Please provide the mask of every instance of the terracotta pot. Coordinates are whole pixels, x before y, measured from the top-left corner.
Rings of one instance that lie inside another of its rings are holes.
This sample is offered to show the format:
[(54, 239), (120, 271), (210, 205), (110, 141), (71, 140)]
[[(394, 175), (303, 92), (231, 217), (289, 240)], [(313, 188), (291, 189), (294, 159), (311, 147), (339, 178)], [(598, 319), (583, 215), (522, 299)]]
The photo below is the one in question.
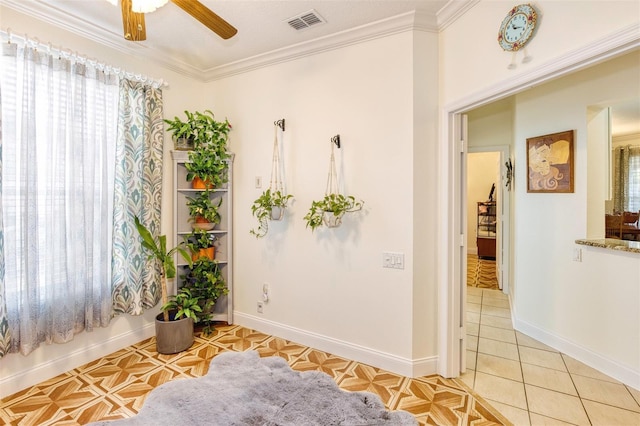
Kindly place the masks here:
[(212, 247), (201, 249), (196, 253), (192, 253), (192, 260), (195, 261), (201, 257), (206, 257), (210, 259), (210, 260), (214, 260), (215, 256), (215, 247), (212, 246)]
[[(162, 312), (156, 318), (155, 322), (156, 340), (156, 349), (158, 353), (165, 354), (172, 354), (184, 351), (190, 347), (194, 342), (193, 327), (193, 318), (181, 318), (177, 320), (164, 321)], [(170, 318), (174, 318), (175, 312), (170, 312)]]
[(193, 178), (192, 184), (192, 188), (195, 189), (213, 189), (215, 185), (208, 181), (203, 180), (197, 176)]

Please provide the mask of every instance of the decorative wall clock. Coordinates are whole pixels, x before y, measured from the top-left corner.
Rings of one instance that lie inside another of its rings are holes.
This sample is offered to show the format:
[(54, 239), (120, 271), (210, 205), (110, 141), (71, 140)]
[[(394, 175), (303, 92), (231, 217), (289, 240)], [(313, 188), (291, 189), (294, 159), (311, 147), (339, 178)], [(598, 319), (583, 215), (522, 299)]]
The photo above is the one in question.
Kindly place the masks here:
[(534, 8), (529, 4), (522, 4), (512, 8), (501, 23), (498, 36), (498, 42), (503, 50), (514, 52), (522, 48), (531, 38), (535, 29), (537, 20), (537, 14)]

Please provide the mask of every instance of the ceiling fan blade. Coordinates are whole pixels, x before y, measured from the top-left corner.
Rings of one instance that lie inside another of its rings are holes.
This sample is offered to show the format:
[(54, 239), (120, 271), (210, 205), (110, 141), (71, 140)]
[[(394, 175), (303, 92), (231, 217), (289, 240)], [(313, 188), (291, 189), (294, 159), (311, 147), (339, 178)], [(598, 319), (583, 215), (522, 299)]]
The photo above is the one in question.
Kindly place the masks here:
[(175, 4), (218, 35), (224, 39), (228, 39), (232, 37), (237, 33), (237, 29), (231, 25), (222, 18), (209, 9), (197, 0), (170, 0)]
[(146, 40), (146, 31), (144, 15), (145, 14), (132, 12), (132, 0), (121, 0), (122, 20), (123, 24), (124, 36), (125, 39), (131, 41), (142, 41)]

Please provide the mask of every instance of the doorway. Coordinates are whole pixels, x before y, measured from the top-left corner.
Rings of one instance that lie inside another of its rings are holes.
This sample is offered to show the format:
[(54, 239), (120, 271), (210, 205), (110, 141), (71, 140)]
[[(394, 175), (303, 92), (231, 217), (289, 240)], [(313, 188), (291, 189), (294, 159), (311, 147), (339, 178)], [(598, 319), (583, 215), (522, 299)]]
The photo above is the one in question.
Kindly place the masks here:
[[(464, 313), (461, 312), (465, 303), (463, 274), (466, 270), (465, 264), (466, 250), (461, 250), (465, 245), (462, 236), (464, 236), (466, 200), (463, 178), (466, 168), (466, 113), (521, 92), (535, 85), (585, 68), (596, 63), (605, 61), (613, 56), (625, 53), (629, 48), (630, 42), (623, 43), (614, 37), (606, 37), (598, 43), (599, 49), (595, 50), (586, 49), (578, 52), (563, 62), (559, 62), (534, 69), (523, 78), (506, 80), (485, 91), (474, 93), (453, 103), (445, 105), (442, 117), (442, 173), (443, 179), (440, 215), (444, 228), (442, 236), (442, 244), (444, 260), (438, 270), (439, 308), (438, 316), (440, 325), (438, 329), (439, 354), (438, 373), (446, 377), (457, 377), (464, 362)], [(637, 48), (638, 38), (635, 34), (632, 39)], [(512, 288), (509, 293), (515, 294)]]
[[(466, 169), (467, 184), (464, 193), (467, 200), (467, 216), (466, 241), (467, 253), (495, 261), (495, 273), (498, 289), (509, 295), (510, 229), (511, 215), (510, 184), (506, 165), (510, 160), (510, 146), (505, 146), (469, 146), (467, 154)], [(469, 125), (471, 132), (474, 127)]]

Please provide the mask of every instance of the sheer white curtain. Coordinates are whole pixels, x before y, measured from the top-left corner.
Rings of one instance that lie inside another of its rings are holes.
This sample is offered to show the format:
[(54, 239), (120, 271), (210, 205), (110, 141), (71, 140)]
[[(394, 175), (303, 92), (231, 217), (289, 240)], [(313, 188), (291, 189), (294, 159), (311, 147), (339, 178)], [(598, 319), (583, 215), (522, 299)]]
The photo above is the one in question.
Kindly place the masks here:
[(115, 151), (118, 114), (118, 78), (91, 65), (69, 58), (61, 58), (25, 44), (3, 43), (0, 84), (2, 109), (1, 170), (1, 206), (0, 239), (4, 244), (4, 260), (0, 268), (0, 296), (0, 305), (0, 343), (10, 342), (10, 347), (0, 348), (0, 356), (8, 351), (27, 354), (43, 342), (67, 342), (78, 332), (108, 324), (113, 314), (111, 294), (111, 253)]
[(633, 212), (640, 211), (640, 146), (629, 147), (629, 161), (628, 184), (629, 188), (627, 205), (626, 211), (631, 211)]

